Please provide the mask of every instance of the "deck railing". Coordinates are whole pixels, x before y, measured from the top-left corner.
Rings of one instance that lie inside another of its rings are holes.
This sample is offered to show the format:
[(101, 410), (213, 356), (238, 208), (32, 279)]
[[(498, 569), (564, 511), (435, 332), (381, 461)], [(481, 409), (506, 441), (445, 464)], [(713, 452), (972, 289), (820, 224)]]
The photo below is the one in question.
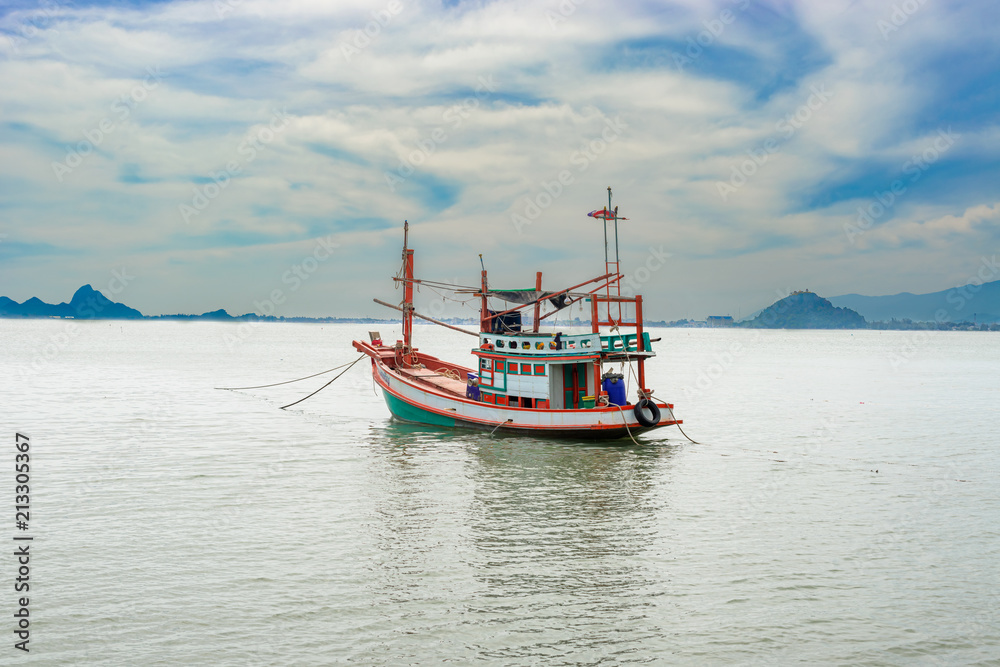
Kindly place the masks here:
[(531, 336), (502, 335), (483, 333), (480, 337), (480, 347), (488, 343), (494, 346), (495, 351), (513, 354), (520, 354), (546, 356), (560, 356), (570, 354), (593, 355), (602, 349), (602, 339), (599, 335), (590, 333), (570, 335), (564, 334), (560, 336), (560, 344), (557, 349), (554, 335), (548, 336), (535, 335)]
[[(605, 335), (600, 336), (601, 342), (602, 350), (606, 352), (638, 352), (637, 344), (638, 340), (636, 333), (623, 334)], [(651, 351), (651, 344), (649, 332), (643, 332), (643, 336), (644, 350)]]

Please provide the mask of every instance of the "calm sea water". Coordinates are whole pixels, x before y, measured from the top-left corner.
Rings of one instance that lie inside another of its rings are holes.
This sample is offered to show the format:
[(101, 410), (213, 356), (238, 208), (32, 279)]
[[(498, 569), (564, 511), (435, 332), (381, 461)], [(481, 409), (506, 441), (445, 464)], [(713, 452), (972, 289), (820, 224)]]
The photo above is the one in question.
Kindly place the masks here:
[[(671, 427), (635, 445), (545, 441), (393, 424), (363, 362), (320, 394), (286, 412), (277, 408), (320, 387), (331, 375), (276, 388), (234, 392), (213, 387), (263, 384), (304, 376), (357, 358), (349, 340), (366, 336), (366, 326), (269, 324), (252, 327), (213, 323), (0, 321), (0, 416), (8, 540), (13, 537), (14, 433), (31, 435), (31, 653), (13, 650), (14, 557), (0, 557), (0, 664), (426, 665), (785, 664), (908, 665), (1000, 665), (1000, 335), (985, 333), (811, 332), (664, 329), (648, 376), (658, 395), (673, 402), (693, 445)], [(458, 333), (418, 326), (417, 338), (429, 352), (467, 361), (470, 340)], [(386, 339), (398, 336), (398, 327), (382, 326)]]

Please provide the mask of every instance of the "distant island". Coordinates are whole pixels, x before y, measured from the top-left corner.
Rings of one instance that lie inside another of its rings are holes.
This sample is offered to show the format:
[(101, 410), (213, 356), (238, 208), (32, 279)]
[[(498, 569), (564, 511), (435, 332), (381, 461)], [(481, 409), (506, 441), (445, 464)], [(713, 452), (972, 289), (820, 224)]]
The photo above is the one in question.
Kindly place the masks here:
[[(976, 285), (969, 285), (932, 294), (918, 295), (907, 293), (892, 296), (874, 297), (848, 295), (826, 299), (808, 290), (797, 291), (742, 321), (736, 321), (730, 316), (711, 316), (702, 321), (685, 319), (672, 321), (645, 320), (644, 325), (652, 327), (713, 327), (795, 329), (964, 330), (1000, 331), (1000, 316), (990, 313), (1000, 313), (1000, 281)], [(124, 304), (112, 301), (88, 284), (75, 291), (69, 302), (50, 305), (34, 296), (21, 303), (0, 295), (0, 318), (41, 318), (167, 320), (199, 320), (229, 322), (253, 321), (307, 323), (395, 323), (396, 319), (345, 317), (289, 317), (249, 313), (234, 316), (221, 309), (200, 314), (146, 315)], [(445, 318), (441, 321), (453, 324), (478, 325), (478, 318)], [(566, 322), (565, 326), (586, 326), (589, 322), (576, 318)], [(968, 320), (973, 304), (977, 309)], [(875, 319), (880, 315), (889, 315), (884, 319)]]
[(250, 313), (234, 316), (222, 309), (204, 313), (199, 315), (183, 314), (146, 316), (139, 311), (123, 304), (112, 301), (88, 284), (81, 287), (75, 292), (68, 303), (48, 304), (34, 296), (20, 304), (7, 297), (0, 297), (0, 318), (44, 318), (107, 319), (186, 320), (232, 321), (314, 322), (323, 323), (380, 323), (396, 321), (371, 318), (352, 318), (326, 317), (322, 318), (267, 316)]

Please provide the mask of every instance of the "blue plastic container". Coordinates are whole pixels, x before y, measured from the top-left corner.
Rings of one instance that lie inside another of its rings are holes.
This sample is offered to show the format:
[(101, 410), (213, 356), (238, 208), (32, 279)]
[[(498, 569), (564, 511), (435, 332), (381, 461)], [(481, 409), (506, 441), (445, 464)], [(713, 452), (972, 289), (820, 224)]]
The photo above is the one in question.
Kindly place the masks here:
[(478, 384), (479, 377), (475, 373), (467, 373), (467, 386), (466, 397), (476, 401), (481, 401), (481, 393)]
[(602, 387), (608, 394), (610, 404), (621, 406), (625, 406), (627, 402), (624, 378), (622, 374), (611, 373), (605, 375), (602, 383)]

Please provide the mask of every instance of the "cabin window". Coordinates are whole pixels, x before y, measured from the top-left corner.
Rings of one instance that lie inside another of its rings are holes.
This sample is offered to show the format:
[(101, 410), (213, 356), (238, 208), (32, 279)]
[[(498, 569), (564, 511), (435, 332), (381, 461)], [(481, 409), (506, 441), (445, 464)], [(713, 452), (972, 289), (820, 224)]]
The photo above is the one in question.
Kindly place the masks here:
[(490, 339), (488, 338), (484, 338), (483, 340), (483, 344), (485, 345), (489, 345), (490, 343)]
[(530, 350), (531, 348), (531, 343), (527, 341), (523, 342), (521, 346), (523, 350), (524, 349)]
[(508, 373), (511, 374), (517, 374), (518, 372), (518, 366), (516, 362), (508, 362)]
[(509, 342), (509, 347), (512, 349), (517, 349), (517, 341), (512, 340), (510, 341)]
[(592, 341), (586, 339), (582, 341), (581, 342), (581, 347), (586, 348), (590, 348), (592, 345)]
[(544, 376), (545, 374), (545, 364), (536, 364), (534, 367), (534, 374)]
[(531, 375), (531, 364), (521, 364), (520, 367), (521, 374), (530, 375)]
[(492, 368), (492, 361), (493, 360), (484, 358), (485, 359), (481, 359), (481, 368), (484, 370), (491, 370)]

